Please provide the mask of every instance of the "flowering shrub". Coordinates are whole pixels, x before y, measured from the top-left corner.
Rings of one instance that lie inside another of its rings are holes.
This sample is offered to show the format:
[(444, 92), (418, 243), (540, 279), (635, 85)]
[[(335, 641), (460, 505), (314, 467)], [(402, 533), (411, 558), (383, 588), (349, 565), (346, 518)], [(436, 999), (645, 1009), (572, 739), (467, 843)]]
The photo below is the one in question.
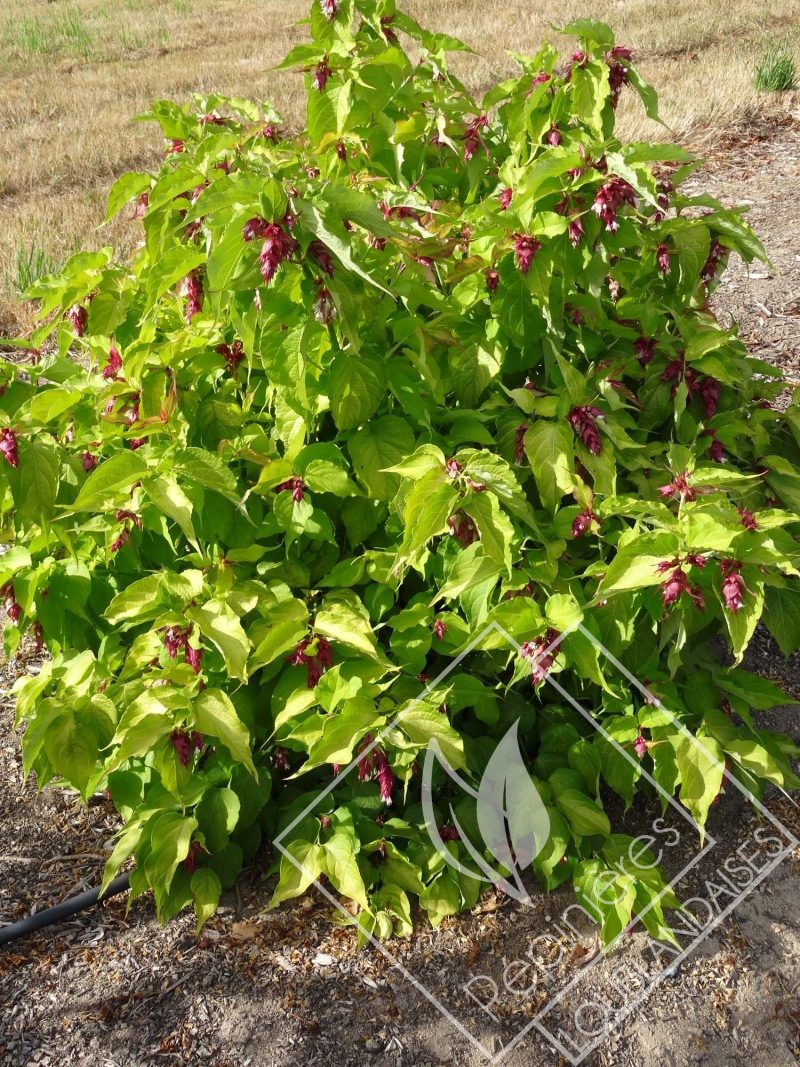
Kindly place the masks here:
[[(581, 48), (564, 65), (549, 46), (475, 102), (447, 67), (448, 52), (469, 50), (451, 37), (426, 31), (387, 0), (314, 0), (310, 42), (294, 49), (283, 65), (306, 72), (307, 128), (291, 137), (274, 111), (239, 99), (203, 98), (194, 110), (159, 101), (151, 111), (166, 141), (159, 173), (127, 173), (110, 190), (109, 212), (128, 211), (143, 241), (129, 264), (105, 250), (79, 254), (29, 291), (41, 304), (41, 324), (1, 366), (0, 435), (5, 553), (0, 559), (9, 654), (26, 631), (50, 652), (39, 673), (16, 686), (26, 772), (67, 782), (85, 797), (106, 789), (123, 822), (105, 879), (133, 857), (132, 897), (151, 888), (162, 920), (193, 901), (201, 926), (258, 846), (292, 821), (352, 758), (359, 764), (289, 836), (307, 876), (284, 862), (273, 903), (301, 893), (319, 876), (351, 902), (364, 932), (408, 932), (414, 898), (433, 923), (474, 903), (482, 884), (445, 866), (428, 838), (419, 801), (418, 755), (435, 738), (455, 769), (475, 780), (513, 721), (550, 817), (551, 835), (534, 868), (547, 889), (611, 863), (617, 845), (602, 806), (614, 792), (629, 806), (646, 770), (704, 823), (724, 773), (611, 669), (581, 633), (559, 636), (579, 619), (750, 789), (797, 786), (787, 738), (754, 729), (748, 709), (782, 702), (779, 689), (711, 656), (708, 639), (723, 633), (738, 663), (760, 617), (787, 653), (800, 646), (797, 523), (800, 519), (800, 411), (773, 408), (777, 375), (714, 318), (707, 301), (731, 249), (748, 261), (764, 252), (739, 212), (679, 190), (694, 164), (686, 152), (668, 144), (623, 144), (614, 137), (615, 105), (628, 86), (655, 117), (656, 99), (606, 25), (582, 20), (567, 28)], [(519, 656), (494, 632), (382, 739), (372, 740), (493, 619), (522, 644)], [(551, 674), (642, 762), (631, 765), (550, 689)], [(605, 910), (607, 935), (648, 902), (660, 886), (654, 876)], [(472, 862), (445, 814), (455, 796), (441, 779), (441, 835), (466, 866)]]

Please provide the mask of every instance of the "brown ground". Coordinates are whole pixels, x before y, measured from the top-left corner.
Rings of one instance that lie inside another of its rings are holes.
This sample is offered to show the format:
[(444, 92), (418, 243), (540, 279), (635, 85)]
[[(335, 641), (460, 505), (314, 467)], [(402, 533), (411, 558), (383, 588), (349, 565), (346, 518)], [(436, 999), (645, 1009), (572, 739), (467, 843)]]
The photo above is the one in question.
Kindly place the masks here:
[[(317, 896), (261, 916), (267, 891), (259, 870), (248, 872), (198, 942), (188, 915), (159, 930), (148, 901), (138, 901), (127, 917), (120, 899), (0, 951), (0, 1063), (15, 1065), (62, 1063), (98, 1066), (205, 1062), (220, 1067), (310, 1064), (480, 1064), (483, 1058), (375, 951), (356, 952), (351, 933), (331, 926), (328, 906)], [(584, 1062), (591, 1065), (788, 1067), (800, 1061), (800, 856), (796, 851), (645, 1004)], [(789, 122), (716, 147), (701, 180), (704, 187), (730, 203), (752, 202), (751, 220), (766, 243), (775, 271), (731, 265), (716, 300), (721, 315), (734, 315), (751, 350), (781, 365), (790, 377), (800, 377), (800, 206), (795, 193), (800, 172), (800, 123)], [(97, 883), (114, 824), (103, 805), (85, 811), (57, 789), (37, 797), (30, 783), (22, 787), (18, 748), (8, 704), (0, 712), (0, 924)], [(566, 892), (527, 912), (490, 900), (479, 913), (391, 947), (415, 976), (444, 995), (456, 996), (472, 966), (487, 968), (545, 926), (544, 908), (561, 910), (570, 900)], [(750, 668), (782, 680), (793, 696), (800, 699), (800, 657), (785, 665), (766, 635), (758, 634), (749, 653)], [(740, 840), (752, 824), (747, 805), (730, 795), (714, 812), (709, 831), (730, 844)], [(503, 1061), (511, 1067), (563, 1062), (534, 1039)], [(771, 712), (767, 723), (800, 739), (800, 707)], [(477, 1028), (487, 1043), (510, 1036), (521, 1020), (510, 1017), (504, 1026)], [(797, 809), (787, 799), (769, 805), (799, 837)], [(635, 958), (643, 942), (635, 934), (622, 952)], [(23, 665), (6, 665), (6, 684)], [(640, 810), (632, 819), (633, 827), (648, 814)]]

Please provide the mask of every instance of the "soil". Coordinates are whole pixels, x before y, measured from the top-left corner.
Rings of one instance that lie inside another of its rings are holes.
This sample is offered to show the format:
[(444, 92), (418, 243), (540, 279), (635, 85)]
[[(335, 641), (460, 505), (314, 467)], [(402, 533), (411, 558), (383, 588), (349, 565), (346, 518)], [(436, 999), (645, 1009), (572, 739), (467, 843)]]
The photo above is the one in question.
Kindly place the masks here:
[[(504, 968), (552, 926), (574, 897), (564, 888), (526, 908), (491, 893), (472, 915), (445, 921), (436, 933), (421, 926), (412, 938), (388, 946), (403, 968), (449, 1006), (485, 1052), (461, 1033), (376, 949), (357, 950), (352, 933), (332, 923), (330, 905), (317, 894), (263, 913), (268, 893), (263, 862), (247, 871), (198, 940), (188, 914), (159, 929), (147, 897), (137, 900), (127, 915), (123, 896), (0, 950), (0, 1065), (63, 1064), (97, 1067), (205, 1063), (219, 1067), (283, 1067), (287, 1065), (477, 1065), (501, 1051), (554, 991), (544, 983), (491, 1004), (494, 1020), (463, 989), (477, 973), (500, 979)], [(693, 951), (665, 973), (660, 984), (584, 1061), (587, 1065), (788, 1067), (800, 1062), (800, 848), (796, 850)], [(751, 204), (750, 220), (766, 244), (773, 268), (731, 263), (714, 300), (719, 317), (736, 319), (749, 350), (800, 381), (800, 200), (793, 194), (800, 176), (800, 122), (785, 123), (716, 143), (695, 183), (729, 204)], [(23, 779), (9, 685), (27, 666), (17, 659), (1, 668), (5, 701), (0, 707), (0, 926), (97, 884), (115, 827), (113, 812), (102, 802), (84, 809), (64, 790), (37, 791)], [(580, 926), (569, 954), (552, 973), (554, 980), (580, 979), (594, 995), (610, 997), (625, 965), (644, 965), (651, 943), (635, 929), (610, 961), (599, 956), (591, 929)], [(731, 789), (713, 810), (708, 829), (716, 843), (704, 872), (698, 867), (681, 886), (698, 889), (722, 858), (771, 828)], [(759, 629), (747, 653), (746, 666), (781, 683), (791, 696), (800, 700), (800, 656), (784, 661), (768, 634)], [(509, 1066), (567, 1063), (536, 1031), (502, 1059)], [(760, 715), (760, 722), (800, 740), (800, 706), (792, 705)], [(799, 838), (798, 806), (774, 790), (766, 806)], [(646, 832), (659, 811), (639, 805), (625, 818), (625, 833)], [(621, 1006), (635, 1007), (634, 984), (624, 987)], [(686, 854), (698, 851), (689, 839)]]

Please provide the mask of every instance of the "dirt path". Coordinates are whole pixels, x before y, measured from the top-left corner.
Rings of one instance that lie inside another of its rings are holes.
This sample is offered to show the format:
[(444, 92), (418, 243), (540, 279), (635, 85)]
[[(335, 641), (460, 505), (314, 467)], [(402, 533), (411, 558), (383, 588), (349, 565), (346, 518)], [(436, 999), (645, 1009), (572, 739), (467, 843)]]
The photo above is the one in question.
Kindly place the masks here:
[[(442, 1064), (479, 1065), (485, 1058), (375, 950), (358, 952), (349, 931), (331, 926), (328, 906), (318, 896), (265, 915), (258, 913), (267, 895), (260, 870), (250, 871), (197, 941), (188, 915), (159, 930), (148, 901), (138, 901), (128, 916), (120, 899), (0, 952), (0, 1064), (61, 1064), (97, 1067), (205, 1063), (221, 1067), (281, 1067), (298, 1064)], [(800, 1061), (800, 856), (796, 852), (585, 1062), (590, 1065), (787, 1067)], [(752, 352), (781, 365), (790, 377), (800, 377), (800, 125), (788, 124), (746, 144), (720, 145), (698, 183), (728, 203), (753, 203), (750, 218), (766, 245), (776, 271), (732, 264), (715, 301), (722, 317), (732, 314)], [(56, 789), (37, 796), (30, 782), (24, 787), (9, 703), (0, 708), (0, 922), (8, 922), (97, 882), (114, 825), (111, 812), (101, 804), (86, 811)], [(478, 915), (444, 923), (438, 934), (423, 930), (413, 941), (391, 946), (408, 970), (432, 989), (464, 1001), (463, 986), (478, 965), (513, 957), (523, 939), (546, 929), (545, 905), (555, 916), (571, 899), (564, 891), (525, 913), (504, 901), (489, 901)], [(780, 679), (800, 699), (800, 662), (782, 664), (769, 640), (761, 634), (749, 651), (750, 667)], [(710, 831), (733, 846), (753, 828), (747, 805), (727, 796), (713, 814)], [(476, 1007), (472, 1015), (478, 1035), (489, 1047), (508, 1038), (521, 1021), (499, 1009), (497, 1025)], [(513, 1067), (564, 1062), (539, 1039), (532, 1039), (502, 1061)], [(772, 711), (768, 725), (800, 738), (800, 707)], [(800, 837), (797, 810), (785, 798), (777, 803), (781, 818)], [(635, 959), (645, 944), (636, 933), (623, 951)], [(6, 666), (5, 688), (21, 668), (17, 663)], [(631, 820), (646, 825), (646, 811)]]

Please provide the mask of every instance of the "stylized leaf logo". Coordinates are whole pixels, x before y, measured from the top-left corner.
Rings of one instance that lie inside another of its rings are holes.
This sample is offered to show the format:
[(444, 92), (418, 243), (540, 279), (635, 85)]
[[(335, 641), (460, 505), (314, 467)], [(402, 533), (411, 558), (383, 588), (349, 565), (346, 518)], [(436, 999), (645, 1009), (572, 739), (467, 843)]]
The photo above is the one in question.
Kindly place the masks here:
[(498, 885), (511, 897), (524, 903), (530, 899), (520, 876), (547, 842), (550, 831), (550, 822), (547, 810), (528, 772), (519, 747), (518, 724), (514, 723), (498, 745), (487, 765), (477, 791), (455, 772), (443, 755), (435, 738), (428, 746), (422, 772), (422, 802), (427, 828), (433, 844), (448, 864), (463, 873), (475, 878), (475, 871), (461, 864), (441, 838), (433, 807), (431, 781), (435, 761), (439, 763), (460, 789), (475, 798), (477, 822), (486, 847), (499, 865), (511, 873), (506, 877), (491, 867), (466, 836), (451, 806), (450, 814), (464, 846), (481, 873), (482, 880)]

